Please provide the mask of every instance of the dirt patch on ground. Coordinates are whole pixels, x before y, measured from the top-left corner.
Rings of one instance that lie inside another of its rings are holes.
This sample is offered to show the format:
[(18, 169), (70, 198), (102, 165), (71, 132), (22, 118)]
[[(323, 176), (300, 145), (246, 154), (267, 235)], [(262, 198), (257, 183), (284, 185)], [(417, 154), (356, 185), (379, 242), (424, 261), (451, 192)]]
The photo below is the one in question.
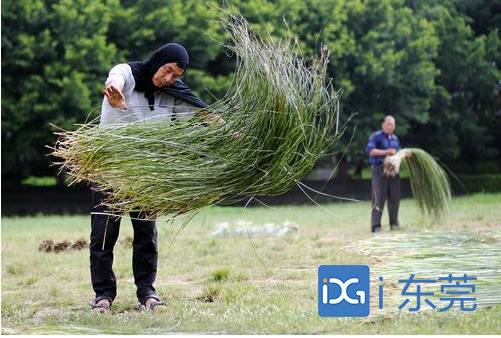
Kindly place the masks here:
[[(65, 251), (77, 250), (81, 250), (89, 247), (89, 243), (86, 239), (82, 238), (77, 240), (73, 241), (68, 240), (56, 241), (50, 239), (41, 241), (38, 247), (38, 251), (43, 252), (50, 252), (57, 253)], [(126, 247), (132, 247), (133, 238), (130, 236), (128, 236), (123, 239), (119, 240), (118, 243), (119, 244)]]
[(89, 245), (88, 241), (82, 238), (75, 241), (61, 240), (63, 241), (56, 242), (52, 240), (44, 240), (40, 242), (38, 249), (41, 252), (51, 252), (58, 253), (63, 251), (80, 250), (88, 247)]

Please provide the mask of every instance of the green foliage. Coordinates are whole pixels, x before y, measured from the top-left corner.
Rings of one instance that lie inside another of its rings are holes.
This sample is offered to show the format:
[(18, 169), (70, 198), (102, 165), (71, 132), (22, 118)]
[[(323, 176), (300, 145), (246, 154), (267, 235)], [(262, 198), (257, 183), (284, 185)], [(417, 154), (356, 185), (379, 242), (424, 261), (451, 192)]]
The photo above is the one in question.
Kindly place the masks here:
[(98, 0), (85, 1), (71, 0), (53, 2), (20, 0), (2, 2), (2, 143), (4, 147), (2, 154), (2, 174), (9, 173), (22, 178), (32, 173), (43, 174), (48, 172), (45, 147), (53, 139), (49, 123), (53, 123), (70, 128), (76, 122), (82, 122), (90, 111), (98, 104), (103, 80), (110, 66), (117, 58), (117, 51), (113, 43), (108, 42), (105, 35), (112, 17), (112, 13), (117, 9), (118, 1), (103, 2)]
[(56, 179), (53, 177), (49, 176), (43, 177), (30, 176), (22, 180), (21, 184), (31, 186), (55, 186), (56, 184)]
[(469, 193), (482, 192), (501, 192), (501, 174), (492, 175), (459, 175), (457, 181), (453, 180), (450, 182), (453, 183), (454, 191)]
[(230, 85), (234, 68), (234, 55), (223, 48), (222, 44), (228, 37), (213, 19), (221, 14), (216, 5), (220, 3), (247, 18), (253, 30), (261, 34), (270, 34), (272, 38), (296, 36), (306, 57), (317, 55), (322, 43), (332, 52), (328, 72), (336, 87), (343, 89), (341, 109), (345, 118), (356, 113), (349, 125), (358, 127), (346, 158), (350, 162), (364, 161), (363, 146), (371, 132), (378, 128), (383, 115), (390, 113), (397, 117), (397, 131), (405, 146), (419, 146), (449, 164), (464, 161), (470, 163), (485, 161), (499, 161), (501, 143), (499, 105), (501, 94), (494, 89), (500, 77), (501, 40), (499, 32), (499, 1), (435, 0), (414, 1), (406, 0), (305, 0), (208, 1), (184, 0), (153, 1), (83, 0), (7, 0), (2, 2), (2, 174), (21, 178), (30, 175), (50, 175), (44, 144), (53, 143), (49, 122), (69, 128), (75, 123), (84, 122), (91, 110), (96, 117), (102, 99), (101, 90), (108, 71), (116, 63), (143, 58), (160, 45), (171, 40), (185, 44), (192, 57), (192, 65), (185, 79), (203, 98), (211, 102), (222, 97)]

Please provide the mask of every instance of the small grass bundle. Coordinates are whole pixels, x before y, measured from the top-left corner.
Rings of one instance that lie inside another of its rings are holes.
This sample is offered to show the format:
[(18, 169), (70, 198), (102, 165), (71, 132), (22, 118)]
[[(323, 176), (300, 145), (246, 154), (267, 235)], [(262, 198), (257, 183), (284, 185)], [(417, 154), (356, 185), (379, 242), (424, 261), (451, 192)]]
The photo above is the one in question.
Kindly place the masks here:
[[(287, 191), (311, 170), (317, 160), (340, 135), (334, 132), (339, 95), (326, 81), (328, 56), (325, 51), (313, 59), (309, 67), (298, 54), (297, 45), (288, 40), (268, 44), (250, 32), (244, 19), (232, 17), (225, 22), (230, 36), (227, 46), (237, 57), (237, 67), (233, 82), (225, 97), (204, 109), (192, 119), (171, 124), (145, 121), (123, 125), (103, 126), (91, 123), (83, 125), (77, 130), (60, 132), (52, 155), (64, 159), (59, 164), (69, 172), (75, 182), (84, 180), (94, 182), (94, 189), (111, 192), (105, 204), (118, 212), (137, 211), (147, 212), (152, 216), (187, 213), (215, 203), (257, 195), (276, 195)], [(217, 114), (224, 119), (224, 123), (206, 124), (202, 118), (205, 113)]]
[(386, 157), (384, 164), (384, 174), (390, 177), (395, 176), (399, 172), (402, 161), (407, 165), (409, 173), (412, 193), (421, 211), (426, 212), (438, 218), (442, 216), (448, 211), (451, 198), (451, 187), (447, 175), (441, 166), (424, 150), (417, 148), (401, 149), (396, 155)]

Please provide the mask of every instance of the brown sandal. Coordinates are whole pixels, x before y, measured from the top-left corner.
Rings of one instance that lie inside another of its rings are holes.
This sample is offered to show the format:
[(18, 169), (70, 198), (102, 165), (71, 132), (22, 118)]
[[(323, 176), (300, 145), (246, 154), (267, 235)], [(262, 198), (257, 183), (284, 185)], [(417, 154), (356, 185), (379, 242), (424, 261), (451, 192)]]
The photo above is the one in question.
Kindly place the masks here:
[[(160, 300), (158, 297), (154, 296), (150, 296), (145, 299), (143, 305), (142, 303), (143, 308), (147, 310), (154, 311), (156, 307), (161, 306), (165, 306), (166, 304), (165, 302), (161, 301)], [(148, 302), (151, 298), (152, 301)]]
[(92, 311), (96, 313), (106, 313), (110, 311), (111, 303), (112, 303), (111, 299), (104, 297), (99, 297), (95, 299), (94, 299), (92, 303), (90, 304), (91, 308)]

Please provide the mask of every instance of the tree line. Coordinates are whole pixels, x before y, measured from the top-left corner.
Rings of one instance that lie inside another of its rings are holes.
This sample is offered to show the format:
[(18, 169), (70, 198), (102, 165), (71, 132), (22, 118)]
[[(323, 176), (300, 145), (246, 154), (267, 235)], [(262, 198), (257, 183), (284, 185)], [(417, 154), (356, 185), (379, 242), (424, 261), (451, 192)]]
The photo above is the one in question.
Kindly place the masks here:
[(348, 127), (343, 144), (336, 150), (345, 151), (344, 161), (360, 171), (366, 161), (363, 146), (371, 132), (375, 131), (386, 114), (395, 115), (397, 122), (397, 131), (404, 145), (422, 147), (458, 172), (499, 172), (501, 159), (501, 76), (499, 66), (501, 62), (501, 0), (252, 0), (213, 1), (183, 0), (4, 0), (2, 4), (2, 173), (3, 179), (18, 180), (30, 175), (54, 175), (57, 169), (49, 166), (48, 149), (44, 146), (55, 142), (52, 124), (68, 129), (99, 115), (103, 85), (109, 70), (114, 64), (145, 58), (163, 43), (175, 41), (185, 45), (190, 53), (192, 64), (184, 79), (208, 103), (223, 96), (231, 81), (235, 61), (220, 44), (228, 37), (216, 18), (223, 14), (218, 5), (234, 14), (241, 14), (249, 21), (253, 30), (272, 39), (293, 36), (297, 39), (306, 59), (325, 46), (330, 52), (329, 74), (335, 87), (342, 90), (341, 117)]

